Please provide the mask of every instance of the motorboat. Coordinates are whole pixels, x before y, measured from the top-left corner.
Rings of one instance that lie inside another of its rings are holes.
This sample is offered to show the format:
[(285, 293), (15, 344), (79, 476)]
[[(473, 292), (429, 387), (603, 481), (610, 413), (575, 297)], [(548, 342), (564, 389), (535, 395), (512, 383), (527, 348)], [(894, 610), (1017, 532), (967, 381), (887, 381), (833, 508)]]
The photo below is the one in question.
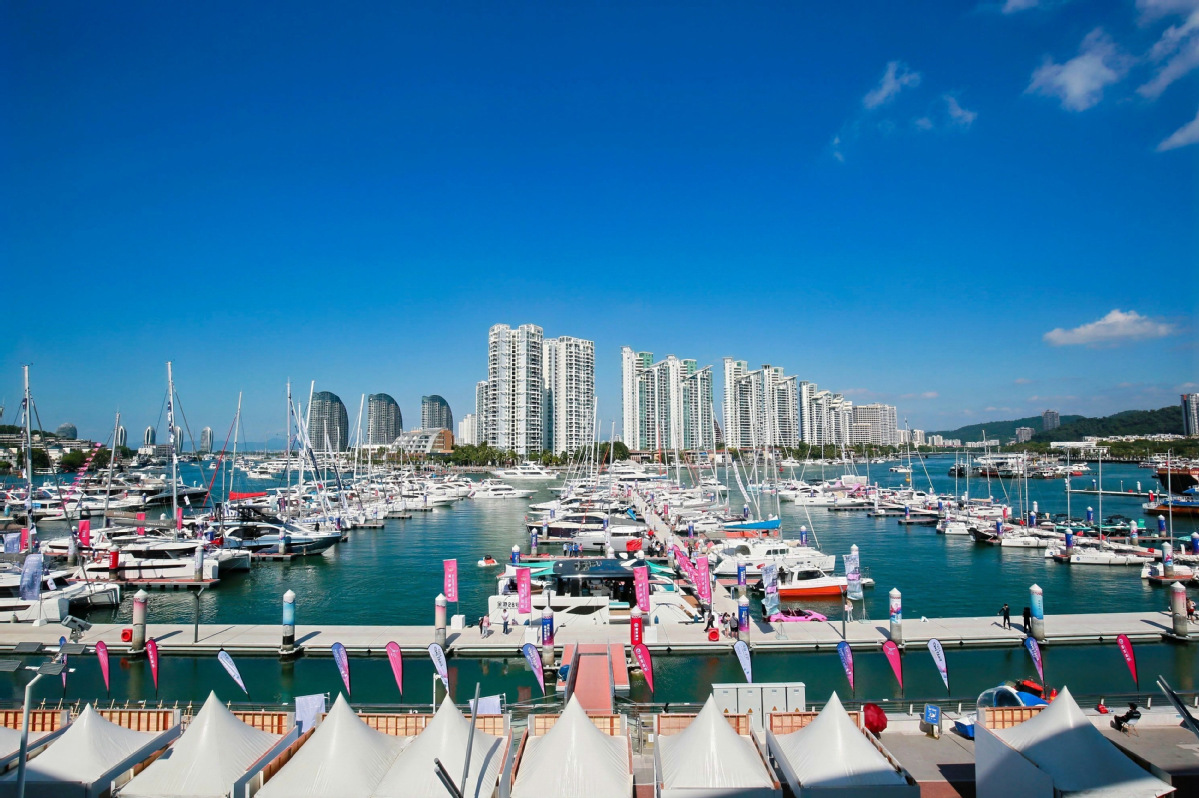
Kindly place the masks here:
[(252, 553), (285, 553), (304, 556), (322, 554), (342, 539), (342, 533), (336, 530), (316, 531), (291, 521), (287, 521), (253, 508), (240, 508), (237, 516), (222, 523), (221, 530), (224, 549), (245, 549)]
[(83, 613), (88, 607), (103, 606), (119, 606), (121, 599), (120, 585), (92, 582), (68, 582), (73, 572), (67, 569), (43, 571), (38, 599), (21, 599), (20, 594), (21, 568), (6, 565), (0, 569), (0, 621), (25, 622), (57, 622), (74, 613)]
[(762, 541), (743, 540), (727, 541), (723, 548), (713, 549), (718, 557), (712, 571), (718, 577), (736, 577), (739, 563), (744, 562), (747, 576), (760, 576), (765, 565), (775, 564), (782, 568), (812, 567), (831, 572), (835, 567), (835, 555), (827, 555), (814, 548), (800, 545), (796, 541), (773, 539)]
[(1174, 563), (1172, 576), (1166, 576), (1164, 563), (1158, 562), (1147, 562), (1142, 566), (1141, 578), (1152, 584), (1170, 584), (1174, 582), (1185, 582), (1196, 578), (1196, 570), (1188, 566)]
[(517, 489), (498, 480), (486, 479), (476, 485), (474, 489), (469, 495), (476, 499), (520, 499), (530, 497), (535, 491), (531, 489)]
[(535, 480), (544, 481), (557, 479), (559, 475), (542, 466), (527, 461), (513, 468), (503, 469), (497, 469), (491, 473), (496, 477), (506, 480)]
[(829, 596), (842, 596), (847, 590), (848, 582), (846, 577), (830, 575), (822, 569), (809, 567), (805, 568), (780, 568), (778, 580), (778, 593), (780, 600)]

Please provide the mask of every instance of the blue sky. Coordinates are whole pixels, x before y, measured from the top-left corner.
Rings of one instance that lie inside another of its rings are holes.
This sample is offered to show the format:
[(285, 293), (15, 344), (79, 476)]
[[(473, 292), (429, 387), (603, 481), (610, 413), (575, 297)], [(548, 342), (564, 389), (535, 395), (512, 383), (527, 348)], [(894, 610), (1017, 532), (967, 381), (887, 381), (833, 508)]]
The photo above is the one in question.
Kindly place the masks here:
[(0, 349), (0, 392), (15, 417), (22, 363), (33, 362), (35, 396), (46, 427), (73, 420), (84, 434), (104, 437), (118, 408), (132, 432), (158, 420), (169, 358), (192, 426), (228, 427), (241, 389), (249, 439), (260, 440), (283, 429), (285, 380), (340, 393), (354, 417), (360, 393), (391, 392), (412, 426), (422, 393), (442, 393), (461, 418), (485, 369), (487, 327), (502, 321), (595, 340), (602, 427), (619, 418), (619, 350), (622, 345), (718, 364), (723, 355), (776, 365), (860, 401), (892, 401), (915, 427), (935, 429), (1054, 408), (1089, 415), (1170, 404), (1199, 380), (1194, 273), (1199, 256), (1199, 0), (1119, 2), (1008, 0), (1001, 3), (581, 3), (327, 4), (6, 3), (0, 10), (2, 51), (0, 259), (8, 322)]

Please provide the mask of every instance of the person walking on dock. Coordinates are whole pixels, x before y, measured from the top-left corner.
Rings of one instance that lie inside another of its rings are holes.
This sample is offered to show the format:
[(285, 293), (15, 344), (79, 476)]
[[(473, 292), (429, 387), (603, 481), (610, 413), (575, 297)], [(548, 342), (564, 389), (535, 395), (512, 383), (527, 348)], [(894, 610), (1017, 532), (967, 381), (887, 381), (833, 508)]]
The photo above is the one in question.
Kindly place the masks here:
[(1003, 629), (1011, 629), (1010, 616), (1010, 606), (1005, 602), (1002, 607), (1000, 613), (1002, 616)]
[(1025, 606), (1023, 609), (1023, 621), (1024, 631), (1026, 635), (1031, 635), (1031, 610), (1029, 606)]

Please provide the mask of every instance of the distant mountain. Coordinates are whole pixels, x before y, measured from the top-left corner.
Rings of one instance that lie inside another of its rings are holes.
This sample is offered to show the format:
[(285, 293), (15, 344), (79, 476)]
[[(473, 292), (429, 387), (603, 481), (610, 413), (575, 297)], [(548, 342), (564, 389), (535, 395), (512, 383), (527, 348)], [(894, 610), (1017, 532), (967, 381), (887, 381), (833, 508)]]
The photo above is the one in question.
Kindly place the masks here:
[[(1015, 438), (1015, 431), (1017, 427), (1029, 427), (1040, 434), (1042, 430), (1042, 419), (1040, 415), (1012, 420), (999, 420), (965, 426), (955, 430), (935, 432), (929, 434), (939, 434), (949, 439), (959, 439), (964, 442), (983, 440), (984, 429), (987, 439), (997, 439), (1004, 443)], [(1065, 415), (1060, 417), (1062, 425), (1086, 419), (1080, 415)]]
[(1062, 427), (1048, 432), (1040, 432), (1033, 437), (1033, 441), (1042, 442), (1081, 440), (1086, 436), (1145, 435), (1152, 434), (1183, 434), (1182, 414), (1178, 406), (1169, 406), (1156, 410), (1130, 410), (1099, 418), (1075, 417), (1062, 417)]

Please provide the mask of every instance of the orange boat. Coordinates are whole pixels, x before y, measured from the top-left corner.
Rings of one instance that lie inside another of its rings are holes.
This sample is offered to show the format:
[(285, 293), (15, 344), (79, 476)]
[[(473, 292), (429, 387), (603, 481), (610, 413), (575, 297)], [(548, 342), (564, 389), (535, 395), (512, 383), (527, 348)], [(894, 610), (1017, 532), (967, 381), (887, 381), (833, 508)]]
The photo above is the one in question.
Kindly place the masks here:
[(780, 599), (792, 599), (812, 597), (828, 597), (841, 596), (847, 591), (848, 582), (844, 576), (830, 576), (820, 569), (810, 568), (780, 569), (778, 588)]

